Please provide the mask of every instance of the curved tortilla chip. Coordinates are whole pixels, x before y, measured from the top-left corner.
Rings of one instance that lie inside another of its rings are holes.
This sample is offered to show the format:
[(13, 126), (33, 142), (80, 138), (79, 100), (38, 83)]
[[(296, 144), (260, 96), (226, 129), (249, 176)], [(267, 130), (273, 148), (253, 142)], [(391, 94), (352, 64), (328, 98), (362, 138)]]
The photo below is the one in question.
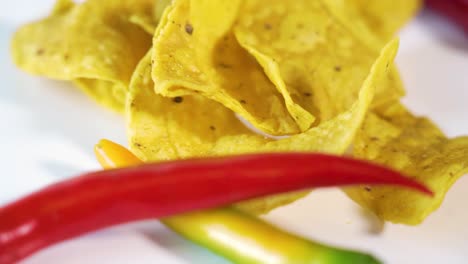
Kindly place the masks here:
[[(381, 48), (369, 47), (335, 16), (327, 1), (318, 1), (300, 0), (294, 1), (272, 0), (246, 0), (234, 29), (238, 42), (253, 55), (265, 69), (265, 71), (277, 88), (284, 96), (287, 104), (298, 104), (318, 119), (316, 124), (332, 119), (350, 107), (357, 100), (361, 85), (365, 79)], [(394, 74), (385, 83), (381, 83), (377, 88), (378, 104), (401, 95), (391, 95), (398, 85), (399, 77)], [(294, 116), (300, 116), (299, 112), (289, 111)]]
[(153, 16), (155, 19), (155, 21), (160, 22), (166, 9), (171, 5), (172, 0), (157, 0), (157, 2), (154, 6), (153, 12)]
[[(375, 87), (386, 74), (386, 65), (393, 60), (399, 43), (395, 40), (386, 47), (371, 69), (367, 79), (362, 83), (358, 98), (352, 106), (334, 118), (301, 134), (278, 140), (268, 139), (249, 130), (238, 120), (233, 112), (219, 103), (197, 94), (174, 98), (167, 98), (155, 93), (153, 89), (154, 84), (151, 78), (151, 58), (149, 54), (142, 60), (136, 70), (131, 83), (127, 107), (128, 134), (132, 151), (143, 160), (150, 161), (206, 156), (211, 156), (260, 152), (293, 151), (304, 151), (343, 154), (350, 145), (366, 114), (373, 97)], [(266, 198), (240, 204), (239, 207), (250, 212), (265, 212), (277, 206), (289, 203), (305, 195), (304, 192)]]
[(367, 117), (362, 129), (357, 135), (354, 145), (354, 155), (358, 158), (367, 159), (399, 170), (430, 187), (435, 193), (435, 198), (429, 198), (405, 189), (390, 187), (378, 187), (351, 188), (346, 191), (351, 198), (364, 207), (369, 209), (382, 219), (393, 222), (415, 225), (420, 223), (431, 213), (439, 207), (447, 191), (457, 179), (468, 172), (468, 137), (461, 137), (453, 139), (449, 139), (428, 119), (414, 116), (405, 109), (401, 104), (394, 102), (378, 110), (376, 114), (371, 114)]
[[(208, 98), (221, 103), (247, 120), (260, 130), (273, 135), (281, 135), (298, 133), (312, 124), (314, 118), (302, 109), (301, 118), (308, 124), (299, 126), (289, 112), (281, 95), (267, 77), (262, 68), (239, 44), (230, 31), (237, 16), (237, 12), (241, 1), (218, 1), (178, 0), (173, 2), (162, 21), (154, 38), (154, 48), (153, 59), (155, 63), (152, 74), (156, 84), (155, 89), (157, 93), (170, 97), (193, 95), (199, 93)], [(288, 108), (301, 108), (297, 105), (288, 105)]]
[(148, 13), (135, 13), (130, 16), (129, 20), (133, 23), (138, 25), (151, 35), (154, 35), (155, 30), (158, 24), (161, 20), (164, 12), (170, 5), (172, 0), (153, 0), (153, 16), (149, 16)]
[[(370, 49), (378, 52), (384, 44), (413, 16), (416, 14), (421, 5), (421, 0), (411, 0), (407, 1), (403, 0), (391, 1), (386, 0), (380, 1), (358, 0), (342, 1), (344, 0), (330, 0), (321, 2), (327, 7), (331, 14), (357, 38)], [(405, 94), (405, 90), (402, 83), (396, 66), (392, 62), (390, 72), (387, 77), (379, 87), (377, 87), (373, 107), (378, 107), (402, 98)], [(382, 15), (388, 18), (383, 20)], [(376, 19), (380, 21), (375, 22)]]
[[(361, 7), (354, 1), (331, 0), (323, 1), (323, 3), (338, 21), (345, 27), (368, 48), (377, 52), (384, 46), (391, 37), (384, 39), (377, 35), (371, 27), (373, 26), (367, 17), (363, 17), (361, 14)], [(374, 100), (373, 107), (378, 107), (385, 104), (399, 99), (406, 94), (397, 69), (393, 62), (391, 64), (391, 69), (385, 80), (377, 87)], [(391, 11), (397, 12), (393, 10), (388, 10)]]
[(382, 41), (387, 41), (393, 37), (399, 29), (405, 25), (408, 21), (416, 15), (423, 5), (423, 0), (377, 0), (379, 1), (371, 0), (346, 0), (347, 4), (355, 7), (358, 13), (356, 19), (361, 18), (374, 34), (378, 36)]
[(112, 0), (108, 1), (90, 0), (78, 5), (69, 0), (59, 0), (50, 16), (37, 22), (21, 27), (15, 35), (12, 42), (12, 52), (15, 63), (24, 70), (30, 73), (56, 79), (74, 81), (88, 94), (100, 103), (117, 111), (122, 111), (128, 85), (135, 66), (151, 46), (151, 36), (129, 20), (134, 15), (151, 18), (151, 11), (154, 0)]
[[(360, 6), (369, 0), (353, 0), (349, 1), (337, 0), (327, 0), (322, 2), (333, 16), (357, 38), (360, 40), (361, 44), (366, 46), (371, 50), (379, 52), (392, 36), (394, 32), (384, 39), (379, 35), (376, 34), (377, 27), (387, 25), (379, 25), (373, 24), (370, 18), (361, 14), (365, 6)], [(391, 69), (385, 80), (376, 88), (376, 92), (373, 104), (373, 107), (378, 107), (387, 103), (392, 102), (403, 97), (405, 93), (397, 67), (391, 62)], [(386, 10), (382, 9), (377, 11), (384, 12), (389, 16), (394, 15), (398, 17), (395, 13), (400, 11), (403, 12), (400, 1), (397, 1), (400, 7), (395, 6), (391, 9)], [(414, 7), (408, 7), (414, 5), (415, 0), (409, 0), (407, 8), (414, 9)], [(391, 2), (385, 0), (383, 1), (372, 1), (372, 4), (379, 4), (383, 2)], [(381, 23), (397, 23), (393, 20), (386, 20)], [(403, 26), (403, 20), (398, 26)], [(408, 16), (405, 21), (409, 19)]]

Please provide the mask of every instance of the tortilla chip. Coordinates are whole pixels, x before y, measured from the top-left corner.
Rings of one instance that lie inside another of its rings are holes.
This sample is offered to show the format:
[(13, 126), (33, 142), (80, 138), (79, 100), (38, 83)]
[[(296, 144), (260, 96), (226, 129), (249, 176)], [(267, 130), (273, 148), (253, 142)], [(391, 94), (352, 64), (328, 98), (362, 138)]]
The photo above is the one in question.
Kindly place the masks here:
[(146, 15), (138, 14), (134, 14), (129, 17), (129, 22), (130, 22), (138, 26), (149, 34), (153, 35), (157, 26), (158, 22), (152, 17), (150, 17), (145, 14)]
[(160, 22), (166, 9), (171, 5), (172, 0), (157, 0), (157, 2), (154, 6), (153, 12), (153, 16), (155, 20), (155, 21)]
[[(234, 30), (239, 43), (255, 57), (264, 68), (270, 79), (285, 98), (287, 104), (298, 104), (317, 118), (316, 124), (330, 120), (349, 108), (357, 99), (361, 86), (378, 54), (375, 47), (370, 48), (347, 27), (342, 24), (324, 1), (299, 0), (295, 1), (271, 0), (247, 0), (241, 11)], [(388, 84), (382, 83), (377, 87), (379, 104), (391, 98), (398, 98), (402, 95), (390, 95), (398, 86), (399, 76), (394, 76), (387, 80)], [(297, 115), (294, 111), (289, 111), (293, 116)]]
[(387, 42), (383, 42), (381, 38), (375, 34), (375, 33), (369, 26), (366, 19), (360, 13), (360, 8), (362, 7), (357, 5), (356, 1), (340, 0), (329, 0), (325, 1), (322, 1), (322, 3), (336, 19), (340, 21), (343, 26), (346, 27), (369, 48), (378, 50)]
[(154, 0), (112, 0), (108, 1), (90, 0), (78, 5), (69, 0), (59, 0), (50, 16), (37, 22), (21, 27), (15, 35), (12, 42), (12, 52), (15, 63), (24, 70), (30, 73), (56, 79), (73, 81), (98, 102), (117, 111), (122, 111), (129, 82), (135, 66), (151, 46), (151, 36), (129, 20), (136, 15), (150, 19)]
[(403, 26), (418, 13), (422, 6), (422, 0), (381, 0), (377, 1), (373, 0), (346, 0), (347, 4), (354, 6), (358, 12), (358, 17), (361, 17), (366, 25), (370, 28), (373, 33), (378, 36), (381, 40), (386, 41), (392, 38), (397, 32)]
[[(369, 49), (378, 53), (391, 37), (391, 35), (384, 39), (377, 35), (372, 27), (376, 25), (371, 23), (367, 17), (362, 16), (361, 9), (364, 7), (358, 6), (357, 1), (329, 0), (321, 2), (339, 23), (348, 29), (350, 33), (360, 40), (361, 45), (365, 46)], [(373, 107), (377, 107), (396, 100), (403, 97), (406, 94), (398, 71), (394, 63), (391, 63), (391, 69), (385, 80), (377, 87)], [(381, 1), (376, 1), (374, 2), (381, 3)]]
[[(143, 59), (136, 70), (131, 83), (127, 107), (128, 132), (131, 150), (140, 158), (145, 161), (153, 161), (197, 157), (263, 152), (291, 151), (320, 152), (339, 154), (343, 154), (350, 145), (366, 114), (373, 97), (375, 87), (386, 74), (386, 65), (393, 60), (399, 43), (395, 41), (387, 46), (372, 68), (368, 77), (363, 84), (357, 100), (351, 107), (336, 117), (313, 128), (301, 134), (278, 140), (266, 138), (253, 132), (244, 126), (242, 122), (238, 120), (233, 112), (219, 103), (197, 94), (188, 95), (181, 97), (169, 98), (156, 94), (153, 89), (154, 84), (151, 78), (151, 59), (149, 54)], [(250, 212), (266, 212), (278, 206), (289, 203), (305, 195), (304, 192), (266, 198), (240, 204), (239, 207)]]
[(154, 92), (154, 83), (151, 78), (151, 51), (139, 64), (136, 70), (130, 86), (130, 91), (127, 106), (127, 116), (128, 134), (131, 150), (140, 158), (145, 161), (171, 160), (183, 158), (212, 155), (212, 149), (218, 139), (230, 135), (244, 135), (249, 136), (254, 134), (240, 122), (232, 111), (216, 102), (197, 94), (173, 98), (164, 97)]
[(172, 0), (154, 0), (153, 9), (153, 16), (148, 16), (148, 14), (146, 13), (138, 13), (132, 14), (132, 15), (129, 20), (133, 23), (138, 25), (151, 35), (153, 35), (158, 24), (162, 18), (164, 12), (170, 5)]
[(364, 207), (369, 209), (382, 219), (393, 222), (415, 225), (421, 223), (426, 217), (440, 206), (447, 191), (457, 179), (468, 172), (468, 137), (461, 137), (449, 140), (429, 119), (414, 116), (410, 113), (399, 103), (392, 103), (379, 109), (376, 114), (371, 114), (367, 117), (363, 127), (355, 139), (354, 154), (357, 158), (367, 159), (396, 169), (429, 186), (436, 193), (433, 199), (405, 189), (390, 187), (378, 187), (350, 188), (347, 192), (350, 197)]
[[(313, 121), (313, 117), (305, 111), (298, 110), (301, 114), (301, 120), (306, 120), (307, 125), (300, 127), (291, 116), (281, 95), (267, 77), (262, 68), (238, 43), (231, 33), (232, 25), (237, 16), (237, 12), (241, 1), (220, 1), (178, 0), (173, 2), (154, 37), (154, 59), (153, 77), (156, 92), (165, 96), (172, 97), (200, 94), (212, 100), (219, 102), (240, 115), (259, 129), (269, 134), (280, 135), (299, 133), (303, 129), (310, 127)], [(289, 106), (289, 108), (300, 108), (298, 105)]]

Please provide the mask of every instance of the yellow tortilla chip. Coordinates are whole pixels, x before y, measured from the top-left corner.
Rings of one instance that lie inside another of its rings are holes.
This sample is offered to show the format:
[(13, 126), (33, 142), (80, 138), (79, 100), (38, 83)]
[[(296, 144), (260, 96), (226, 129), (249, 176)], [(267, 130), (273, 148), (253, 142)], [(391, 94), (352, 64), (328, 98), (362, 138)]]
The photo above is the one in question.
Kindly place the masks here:
[(151, 77), (151, 51), (147, 56), (141, 61), (134, 74), (130, 87), (130, 91), (126, 109), (127, 116), (128, 134), (131, 150), (140, 158), (145, 161), (169, 160), (200, 156), (207, 156), (211, 154), (213, 147), (218, 139), (230, 135), (255, 135), (236, 118), (235, 113), (216, 102), (196, 94), (173, 98), (164, 97), (154, 92), (154, 83)]
[[(149, 54), (142, 60), (136, 70), (131, 83), (127, 107), (128, 134), (132, 151), (144, 161), (156, 161), (161, 160), (260, 152), (293, 151), (304, 151), (343, 154), (350, 145), (366, 114), (373, 97), (375, 88), (386, 73), (386, 65), (394, 59), (398, 46), (398, 41), (393, 41), (385, 48), (370, 71), (366, 80), (362, 83), (358, 98), (350, 107), (334, 118), (301, 134), (278, 140), (266, 138), (249, 130), (238, 120), (233, 112), (219, 103), (197, 94), (188, 95), (181, 97), (169, 98), (156, 94), (153, 89), (154, 84), (151, 78), (151, 59)], [(305, 195), (305, 193), (296, 193), (257, 200), (240, 204), (241, 209), (253, 212), (265, 212), (277, 206), (291, 202)]]
[(153, 16), (149, 16), (148, 13), (136, 13), (132, 14), (129, 20), (133, 23), (138, 25), (151, 35), (153, 35), (156, 28), (162, 17), (164, 12), (168, 6), (170, 6), (172, 0), (154, 0), (153, 3)]
[(136, 15), (150, 19), (154, 0), (112, 0), (108, 1), (90, 0), (78, 5), (69, 0), (59, 0), (50, 16), (37, 22), (21, 27), (15, 35), (12, 42), (12, 52), (15, 63), (24, 70), (35, 75), (40, 75), (55, 79), (72, 81), (76, 83), (88, 94), (102, 104), (118, 111), (122, 111), (129, 82), (134, 69), (138, 62), (151, 46), (151, 36), (138, 26), (131, 22), (130, 18)]
[(379, 109), (376, 114), (369, 114), (362, 128), (355, 139), (354, 148), (354, 155), (358, 158), (366, 159), (392, 167), (407, 174), (430, 187), (436, 193), (433, 199), (405, 189), (389, 187), (375, 187), (351, 188), (347, 192), (350, 197), (364, 207), (369, 209), (382, 219), (393, 222), (415, 225), (420, 223), (431, 213), (439, 207), (446, 193), (454, 182), (464, 174), (468, 173), (468, 137), (461, 137), (453, 139), (449, 139), (428, 119), (414, 116), (410, 113), (399, 103), (392, 103)]
[(355, 37), (360, 39), (365, 45), (372, 49), (378, 50), (385, 44), (380, 37), (376, 35), (374, 31), (370, 28), (365, 17), (360, 14), (360, 9), (361, 7), (357, 5), (356, 1), (342, 0), (327, 0), (321, 2), (337, 20), (339, 20), (342, 26), (346, 27), (353, 33)]
[(171, 5), (172, 0), (157, 0), (157, 2), (154, 7), (153, 12), (153, 16), (155, 19), (155, 21), (160, 22), (166, 9)]
[(358, 13), (358, 17), (360, 17), (371, 30), (377, 36), (384, 41), (391, 39), (401, 27), (402, 27), (412, 18), (418, 13), (422, 6), (422, 0), (377, 0), (379, 1), (371, 0), (346, 0), (347, 4), (354, 6)]
[[(320, 1), (298, 0), (294, 1), (272, 0), (246, 0), (234, 29), (238, 42), (255, 57), (263, 67), (268, 76), (285, 98), (287, 104), (297, 104), (311, 113), (317, 118), (316, 125), (332, 119), (350, 107), (357, 99), (361, 85), (367, 76), (370, 68), (378, 54), (375, 47), (369, 47), (338, 19), (324, 0)], [(396, 87), (400, 87), (398, 74), (392, 74), (386, 81), (377, 87), (377, 96), (376, 100), (379, 104), (393, 98), (399, 98), (401, 92), (396, 92)], [(290, 110), (292, 116), (301, 115)]]
[[(360, 40), (360, 44), (376, 52), (379, 52), (384, 45), (388, 42), (392, 35), (390, 35), (383, 40), (380, 35), (376, 35), (375, 29), (376, 25), (371, 23), (369, 19), (361, 14), (362, 8), (360, 0), (355, 1), (331, 0), (322, 1), (323, 4), (339, 23), (348, 29), (351, 34)], [(405, 92), (397, 69), (393, 62), (391, 65), (391, 69), (385, 80), (377, 87), (373, 107), (377, 107), (396, 100), (404, 96)], [(395, 7), (395, 9), (384, 11), (387, 12), (396, 12), (401, 9)], [(373, 4), (379, 5), (387, 0), (382, 1), (373, 1)], [(411, 0), (407, 4), (412, 5), (410, 2), (415, 2)], [(366, 0), (362, 2), (370, 2)], [(394, 22), (387, 22), (390, 23), (396, 23), (392, 20)]]
[[(154, 65), (152, 75), (156, 84), (155, 88), (156, 92), (165, 96), (173, 97), (200, 94), (212, 100), (219, 102), (240, 115), (259, 129), (270, 134), (276, 135), (295, 134), (311, 126), (314, 117), (296, 105), (286, 105), (282, 96), (266, 76), (261, 66), (238, 43), (231, 31), (232, 25), (237, 16), (240, 0), (226, 1), (176, 0), (166, 13), (154, 37), (154, 51), (153, 55)], [(291, 116), (287, 110), (292, 108), (302, 115), (297, 118), (305, 122), (296, 123), (295, 116)]]

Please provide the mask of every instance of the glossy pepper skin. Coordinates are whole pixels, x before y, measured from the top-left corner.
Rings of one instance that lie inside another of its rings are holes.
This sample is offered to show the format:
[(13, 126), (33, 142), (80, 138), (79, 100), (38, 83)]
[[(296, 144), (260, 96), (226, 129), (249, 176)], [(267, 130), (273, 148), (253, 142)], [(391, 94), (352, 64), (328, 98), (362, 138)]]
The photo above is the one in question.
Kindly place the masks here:
[[(347, 263), (362, 264), (374, 264), (381, 263), (372, 256), (364, 253), (334, 248), (330, 247), (292, 235), (266, 223), (255, 217), (231, 208), (213, 209), (179, 215), (161, 220), (165, 225), (182, 236), (218, 254), (235, 263), (253, 264), (279, 263), (288, 264), (292, 263), (337, 264)], [(125, 148), (111, 141), (102, 140), (95, 148), (96, 157), (102, 166), (107, 169), (139, 165), (141, 161)]]
[(427, 194), (433, 194), (426, 187), (394, 171), (362, 161), (341, 157), (319, 154), (291, 153), (276, 153), (187, 160), (182, 160), (90, 173), (52, 185), (0, 209), (0, 264), (13, 263), (55, 243), (97, 230), (115, 225), (139, 220), (165, 217), (195, 210), (223, 206), (243, 200), (279, 193), (319, 187), (360, 184), (389, 184), (409, 187)]
[(464, 30), (467, 37), (468, 35), (468, 0), (426, 0), (426, 5), (441, 14), (445, 16), (462, 27)]
[(282, 264), (298, 263), (303, 264), (341, 264), (345, 263), (362, 264), (374, 264), (382, 263), (372, 256), (364, 253), (330, 247), (325, 245), (307, 240), (287, 233), (255, 217), (231, 208), (225, 208), (199, 212), (193, 212), (166, 219), (164, 223), (173, 230), (184, 237), (211, 250), (235, 263), (250, 264), (263, 264), (267, 263)]

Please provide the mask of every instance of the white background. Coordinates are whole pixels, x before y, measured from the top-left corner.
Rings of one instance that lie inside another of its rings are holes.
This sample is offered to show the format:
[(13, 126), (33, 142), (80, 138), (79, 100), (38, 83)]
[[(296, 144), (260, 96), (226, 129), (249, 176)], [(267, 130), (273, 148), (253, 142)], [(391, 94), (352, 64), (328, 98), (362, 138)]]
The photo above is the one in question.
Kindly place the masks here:
[[(0, 163), (3, 169), (0, 178), (0, 205), (45, 185), (83, 171), (99, 168), (93, 157), (92, 148), (99, 139), (104, 137), (125, 144), (124, 122), (120, 116), (101, 109), (78, 91), (67, 84), (31, 77), (14, 68), (9, 57), (9, 40), (14, 29), (20, 24), (45, 14), (54, 2), (53, 0), (24, 0), (8, 1), (3, 0), (0, 9)], [(465, 206), (468, 199), (468, 178), (462, 178), (451, 190), (441, 208), (427, 219), (421, 226), (415, 227), (387, 224), (383, 233), (373, 235), (371, 222), (362, 217), (360, 210), (347, 198), (336, 189), (317, 191), (307, 198), (280, 209), (265, 217), (269, 221), (300, 235), (336, 245), (368, 250), (388, 263), (468, 263), (468, 211)], [(415, 113), (429, 115), (451, 136), (468, 134), (468, 40), (456, 29), (433, 15), (425, 12), (402, 31), (401, 50), (397, 59), (408, 91), (405, 102)], [(29, 264), (50, 263), (142, 263), (229, 263), (205, 250), (185, 241), (166, 229), (155, 221), (116, 227), (64, 243), (39, 253), (25, 262)]]

